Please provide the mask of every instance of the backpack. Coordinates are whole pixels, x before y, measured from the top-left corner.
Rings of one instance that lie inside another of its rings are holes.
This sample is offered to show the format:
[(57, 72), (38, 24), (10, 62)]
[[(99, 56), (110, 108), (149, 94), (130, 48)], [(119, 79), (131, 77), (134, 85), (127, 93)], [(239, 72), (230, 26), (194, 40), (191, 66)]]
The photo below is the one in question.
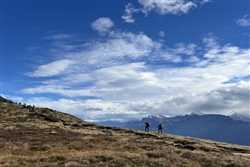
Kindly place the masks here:
[(159, 129), (163, 129), (163, 124), (161, 122), (159, 125)]

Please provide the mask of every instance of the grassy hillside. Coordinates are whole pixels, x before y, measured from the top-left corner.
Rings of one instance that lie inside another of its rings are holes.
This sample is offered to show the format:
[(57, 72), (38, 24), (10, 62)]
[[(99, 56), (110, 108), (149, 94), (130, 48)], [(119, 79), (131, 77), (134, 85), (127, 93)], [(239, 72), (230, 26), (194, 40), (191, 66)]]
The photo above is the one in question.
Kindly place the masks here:
[(0, 97), (0, 167), (22, 167), (26, 166), (31, 167), (45, 166), (49, 167), (53, 166), (72, 167), (88, 166), (91, 167), (136, 167), (134, 166), (145, 167), (150, 166), (154, 167), (158, 166), (165, 167), (196, 167), (200, 166), (213, 167), (245, 167), (250, 166), (250, 147), (236, 145), (192, 138), (163, 134), (162, 135), (152, 132), (148, 133), (141, 131), (111, 127), (99, 126), (94, 124), (90, 124), (71, 115), (45, 108), (35, 108), (33, 111)]

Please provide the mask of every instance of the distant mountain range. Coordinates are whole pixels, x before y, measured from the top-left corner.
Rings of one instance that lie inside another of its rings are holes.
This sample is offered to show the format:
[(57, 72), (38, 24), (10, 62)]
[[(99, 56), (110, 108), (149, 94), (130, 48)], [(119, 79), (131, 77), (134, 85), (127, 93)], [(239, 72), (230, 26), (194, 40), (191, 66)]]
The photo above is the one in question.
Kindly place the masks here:
[(178, 116), (174, 117), (154, 116), (150, 116), (146, 118), (142, 118), (140, 121), (118, 122), (114, 122), (110, 121), (106, 122), (97, 122), (95, 123), (108, 126), (112, 126), (128, 128), (142, 130), (144, 130), (145, 122), (149, 121), (151, 125), (150, 127), (150, 131), (157, 131), (157, 125), (161, 122), (164, 126), (163, 133), (167, 133), (177, 135), (186, 136), (217, 141), (250, 146), (250, 122), (242, 121), (238, 119), (237, 115), (232, 115), (232, 118), (229, 116), (211, 114), (207, 115), (203, 115), (191, 114), (192, 115)]

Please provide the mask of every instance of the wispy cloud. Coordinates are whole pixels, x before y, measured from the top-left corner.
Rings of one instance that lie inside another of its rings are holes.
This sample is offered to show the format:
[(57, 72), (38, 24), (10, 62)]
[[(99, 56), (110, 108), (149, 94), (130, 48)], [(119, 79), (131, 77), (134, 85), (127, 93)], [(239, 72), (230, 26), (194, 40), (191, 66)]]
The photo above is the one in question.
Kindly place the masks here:
[(78, 35), (74, 34), (66, 34), (58, 33), (60, 34), (55, 34), (44, 37), (43, 39), (52, 40), (65, 40), (74, 38)]
[(128, 4), (127, 4), (125, 8), (124, 15), (122, 16), (122, 20), (123, 18), (125, 22), (130, 23), (134, 23), (135, 21), (134, 17), (133, 19), (133, 14), (136, 13), (140, 12), (141, 9), (138, 9), (134, 8), (134, 6), (130, 3)]
[(165, 35), (164, 31), (161, 31), (158, 33), (160, 37), (164, 37)]
[[(95, 94), (91, 93), (91, 90), (80, 89), (76, 89), (68, 86), (64, 86), (64, 84), (59, 84), (59, 82), (58, 81), (57, 85), (51, 84), (44, 85), (40, 85), (36, 87), (23, 89), (22, 92), (28, 94), (45, 94), (43, 93), (55, 94), (60, 95), (66, 97), (77, 97), (92, 96)], [(60, 81), (62, 81), (61, 79)]]
[(60, 60), (56, 61), (43, 65), (39, 66), (36, 71), (33, 72), (28, 74), (29, 76), (34, 77), (49, 77), (61, 74), (63, 72), (71, 65), (74, 64), (74, 61), (65, 59), (64, 60)]
[(249, 14), (248, 14), (246, 15), (245, 15), (241, 18), (237, 19), (236, 22), (239, 26), (245, 27), (249, 27), (250, 25), (250, 21)]

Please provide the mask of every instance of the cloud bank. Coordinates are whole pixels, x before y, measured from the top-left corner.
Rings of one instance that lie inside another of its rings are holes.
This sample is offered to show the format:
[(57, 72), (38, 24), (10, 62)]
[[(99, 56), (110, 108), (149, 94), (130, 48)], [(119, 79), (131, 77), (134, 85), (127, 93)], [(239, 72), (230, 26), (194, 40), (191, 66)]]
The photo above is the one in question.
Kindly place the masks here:
[[(26, 103), (36, 104), (36, 106), (45, 106), (76, 115), (81, 117), (88, 121), (92, 121), (140, 119), (142, 117), (150, 115), (162, 115), (169, 116), (180, 115), (195, 112), (210, 113), (231, 114), (235, 112), (244, 113), (248, 113), (249, 107), (249, 87), (248, 82), (249, 72), (249, 49), (237, 47), (230, 44), (220, 45), (215, 36), (208, 35), (201, 39), (204, 45), (200, 45), (193, 43), (177, 43), (172, 47), (164, 45), (164, 41), (158, 41), (152, 39), (144, 33), (135, 33), (118, 30), (115, 29), (115, 25), (110, 18), (99, 18), (90, 25), (95, 30), (100, 31), (100, 39), (93, 40), (82, 44), (67, 44), (71, 49), (65, 49), (62, 55), (62, 46), (59, 47), (56, 42), (62, 43), (58, 38), (49, 38), (52, 41), (51, 48), (56, 53), (52, 62), (43, 65), (39, 65), (34, 72), (29, 73), (29, 77), (34, 77), (38, 78), (42, 81), (34, 86), (23, 89), (23, 93), (36, 95), (36, 97), (29, 99)], [(44, 93), (59, 96), (57, 100), (47, 97), (42, 96)]]

